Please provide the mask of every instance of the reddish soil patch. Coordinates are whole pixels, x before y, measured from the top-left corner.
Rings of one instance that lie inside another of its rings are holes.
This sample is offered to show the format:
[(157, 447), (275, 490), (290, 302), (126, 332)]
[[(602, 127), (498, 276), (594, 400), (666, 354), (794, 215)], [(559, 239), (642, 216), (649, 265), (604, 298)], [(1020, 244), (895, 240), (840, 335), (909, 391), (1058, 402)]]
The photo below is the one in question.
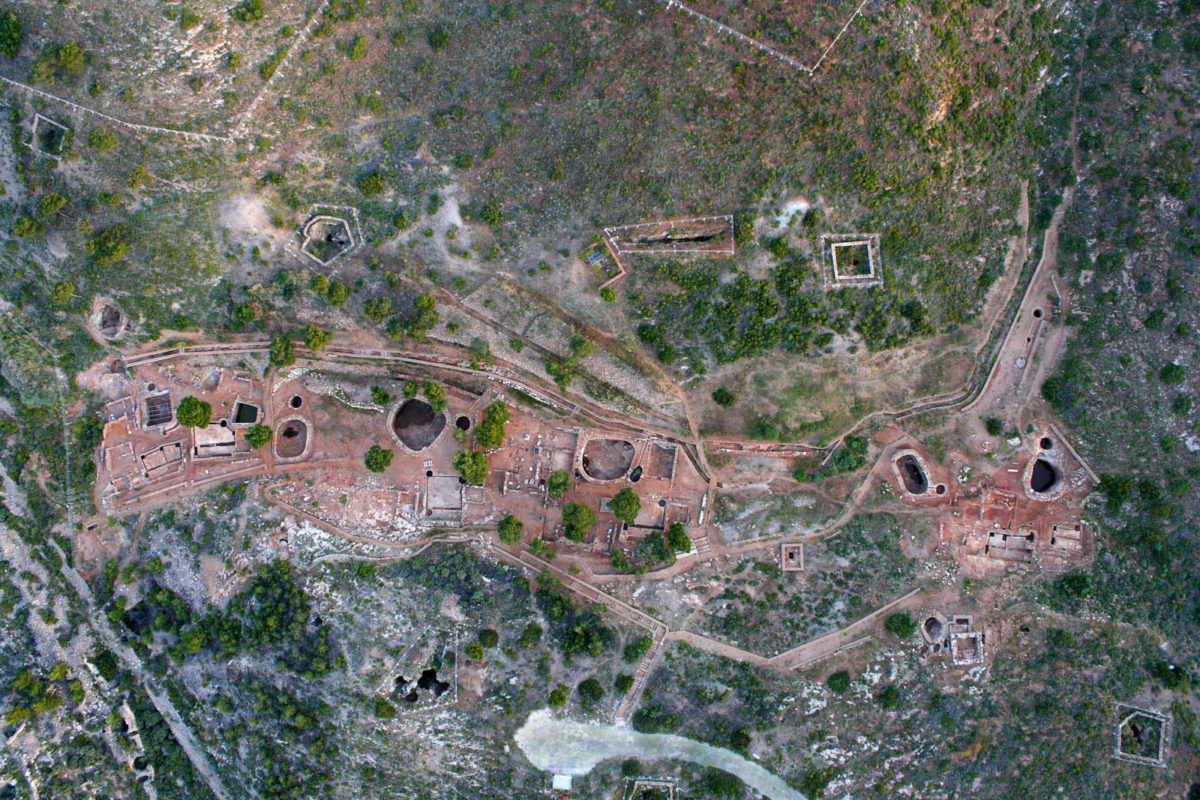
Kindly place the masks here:
[(301, 420), (289, 420), (281, 426), (276, 438), (276, 452), (280, 458), (295, 458), (301, 456), (305, 451), (308, 434), (308, 425)]

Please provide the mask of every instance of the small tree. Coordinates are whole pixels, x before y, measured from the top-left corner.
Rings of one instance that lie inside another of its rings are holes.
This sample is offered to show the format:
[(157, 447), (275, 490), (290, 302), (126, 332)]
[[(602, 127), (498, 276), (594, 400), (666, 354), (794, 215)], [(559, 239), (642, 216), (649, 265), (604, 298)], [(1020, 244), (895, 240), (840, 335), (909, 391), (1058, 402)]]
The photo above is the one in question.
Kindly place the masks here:
[(567, 503), (563, 509), (562, 520), (565, 527), (565, 536), (572, 541), (579, 542), (583, 541), (584, 537), (595, 521), (595, 515), (589, 507), (578, 503)]
[(486, 449), (492, 449), (502, 446), (507, 422), (511, 418), (511, 413), (507, 406), (501, 401), (497, 400), (487, 407), (476, 431), (476, 440), (480, 446)]
[(394, 455), (392, 450), (384, 448), (378, 445), (372, 445), (365, 454), (364, 461), (366, 468), (373, 473), (383, 473), (390, 465)]
[(420, 391), (420, 385), (417, 381), (409, 379), (404, 382), (402, 389), (402, 394), (404, 398), (409, 399), (415, 398)]
[(498, 203), (493, 201), (485, 204), (481, 208), (479, 216), (482, 221), (493, 227), (499, 226), (503, 221), (503, 214)]
[(264, 17), (264, 5), (263, 0), (243, 0), (243, 2), (231, 9), (230, 14), (239, 21), (244, 22), (250, 22), (260, 20)]
[(328, 279), (326, 276), (318, 274), (311, 278), (309, 284), (309, 289), (318, 295), (323, 297), (327, 295), (330, 287)]
[(372, 401), (378, 405), (385, 406), (393, 399), (391, 395), (385, 388), (378, 386), (372, 386), (370, 392)]
[(484, 646), (478, 641), (468, 642), (464, 649), (464, 653), (473, 660), (482, 661), (485, 657)]
[(347, 285), (335, 280), (329, 283), (327, 298), (331, 305), (338, 307), (344, 305), (348, 298), (350, 293), (350, 289)]
[(13, 233), (20, 238), (33, 238), (45, 234), (45, 226), (39, 221), (27, 216), (21, 216), (14, 221), (12, 229)]
[(884, 626), (886, 630), (901, 639), (906, 639), (911, 637), (916, 632), (917, 628), (916, 624), (909, 614), (901, 612), (889, 616), (886, 620)]
[(454, 455), (452, 463), (456, 470), (468, 485), (482, 486), (485, 481), (488, 469), (488, 461), (485, 453), (477, 451), (460, 450)]
[(614, 683), (614, 687), (616, 691), (623, 694), (628, 692), (632, 688), (634, 681), (633, 675), (622, 673), (616, 676)]
[(551, 707), (561, 707), (565, 706), (568, 698), (569, 688), (563, 684), (558, 684), (556, 688), (549, 693), (547, 704)]
[(875, 698), (880, 707), (885, 710), (890, 710), (895, 708), (899, 705), (900, 695), (898, 689), (893, 685), (889, 685), (880, 691)]
[(363, 59), (367, 52), (367, 44), (365, 39), (360, 35), (356, 35), (350, 42), (347, 48), (347, 54), (350, 59), (355, 61)]
[(392, 314), (393, 308), (393, 304), (391, 298), (386, 296), (379, 296), (368, 299), (363, 306), (364, 312), (371, 321), (381, 324)]
[(499, 642), (499, 635), (497, 631), (491, 628), (487, 628), (479, 631), (477, 638), (480, 644), (485, 648), (493, 648), (497, 646)]
[(513, 515), (509, 514), (502, 519), (498, 525), (498, 530), (500, 541), (506, 544), (514, 544), (520, 540), (523, 529), (523, 523)]
[(610, 509), (617, 518), (628, 524), (633, 523), (640, 509), (641, 503), (637, 494), (630, 487), (624, 487), (610, 500)]
[(44, 220), (55, 214), (65, 206), (67, 201), (62, 195), (56, 192), (52, 192), (45, 195), (39, 200), (38, 207), (38, 217)]
[(445, 410), (448, 404), (445, 398), (445, 389), (442, 385), (429, 381), (425, 381), (423, 385), (423, 391), (432, 408), (435, 412), (440, 413)]
[(547, 483), (547, 490), (551, 497), (562, 497), (571, 487), (571, 480), (570, 473), (565, 469), (558, 469), (549, 476)]
[(647, 635), (640, 635), (624, 646), (623, 653), (623, 659), (628, 663), (635, 663), (651, 650), (653, 645), (653, 641), (651, 637)]
[(313, 353), (320, 352), (333, 339), (333, 332), (323, 330), (311, 324), (306, 326), (304, 337), (305, 344)]
[(176, 412), (176, 417), (179, 424), (186, 427), (201, 428), (207, 426), (211, 420), (212, 409), (210, 404), (193, 396), (187, 396), (181, 400)]
[(585, 707), (590, 707), (603, 698), (605, 691), (603, 687), (597, 679), (593, 677), (589, 677), (580, 683), (577, 688), (582, 701)]
[(985, 428), (988, 434), (992, 436), (1000, 436), (1003, 431), (1003, 421), (996, 417), (988, 417), (985, 421)]
[(832, 691), (838, 694), (844, 694), (850, 686), (851, 680), (849, 673), (843, 670), (832, 673), (826, 680), (827, 687)]
[(383, 193), (386, 188), (386, 180), (384, 176), (381, 172), (375, 171), (362, 176), (357, 180), (357, 187), (361, 194), (368, 197), (375, 196)]
[(517, 643), (523, 649), (529, 649), (536, 646), (540, 643), (543, 633), (542, 627), (536, 623), (530, 622), (523, 629)]
[(728, 409), (736, 402), (736, 396), (730, 390), (722, 385), (712, 392), (712, 398), (715, 403), (721, 407)]
[(283, 333), (277, 333), (272, 339), (269, 350), (269, 363), (273, 366), (280, 368), (289, 366), (295, 363), (294, 345), (290, 337)]
[(11, 11), (0, 12), (0, 55), (10, 58), (16, 57), (18, 55), (23, 35), (23, 29), (20, 19)]
[(373, 706), (373, 713), (377, 718), (386, 719), (390, 719), (394, 717), (396, 713), (396, 707), (384, 698), (375, 698)]
[(444, 30), (440, 28), (435, 28), (429, 32), (427, 39), (429, 45), (435, 52), (441, 50), (449, 43), (450, 39), (449, 34)]
[(266, 445), (272, 438), (273, 432), (272, 428), (263, 424), (255, 424), (245, 431), (244, 437), (247, 443), (255, 450), (259, 449)]
[(90, 129), (87, 139), (89, 147), (101, 153), (106, 153), (111, 151), (117, 147), (119, 141), (115, 133), (108, 128), (100, 127)]
[(668, 529), (668, 542), (671, 548), (678, 552), (687, 552), (691, 550), (692, 542), (686, 531), (685, 527), (680, 523), (676, 522), (671, 524)]
[(76, 288), (75, 284), (69, 281), (59, 281), (55, 286), (52, 296), (53, 303), (58, 306), (66, 306), (70, 305), (75, 296)]
[(1177, 385), (1183, 383), (1187, 374), (1184, 366), (1173, 363), (1164, 365), (1160, 371), (1160, 380), (1164, 383), (1170, 385)]

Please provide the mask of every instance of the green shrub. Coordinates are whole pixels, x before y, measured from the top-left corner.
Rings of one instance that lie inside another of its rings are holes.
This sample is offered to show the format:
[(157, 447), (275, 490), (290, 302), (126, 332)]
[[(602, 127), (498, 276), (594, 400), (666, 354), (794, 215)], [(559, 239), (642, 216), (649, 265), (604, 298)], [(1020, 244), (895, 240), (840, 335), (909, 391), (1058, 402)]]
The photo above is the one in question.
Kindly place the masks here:
[(671, 548), (676, 551), (685, 553), (691, 550), (692, 543), (682, 523), (675, 522), (671, 524), (668, 529), (668, 543)]
[(1003, 431), (1003, 421), (996, 417), (988, 417), (985, 422), (985, 427), (988, 434), (992, 436), (1000, 436)]
[(517, 643), (523, 649), (529, 649), (536, 646), (540, 643), (543, 633), (542, 627), (536, 623), (530, 622), (525, 625), (519, 638)]
[(630, 487), (624, 487), (612, 499), (609, 505), (614, 516), (628, 524), (632, 524), (640, 510), (641, 502), (639, 497)]
[(481, 207), (479, 215), (480, 220), (493, 227), (499, 226), (503, 221), (503, 216), (500, 205), (494, 201), (485, 204)]
[(1159, 376), (1161, 381), (1166, 384), (1171, 385), (1177, 385), (1184, 382), (1186, 375), (1186, 369), (1181, 365), (1173, 363), (1162, 366)]
[(485, 482), (488, 469), (488, 460), (486, 454), (480, 451), (460, 450), (454, 454), (452, 465), (468, 485), (481, 486)]
[(851, 682), (851, 678), (848, 672), (843, 670), (832, 673), (826, 680), (827, 687), (832, 691), (838, 694), (844, 694), (848, 689)]
[(589, 677), (580, 683), (577, 688), (578, 692), (585, 707), (590, 707), (603, 698), (605, 691), (603, 687), (597, 679), (593, 677)]
[(501, 401), (497, 400), (488, 406), (476, 430), (476, 440), (480, 446), (486, 449), (494, 449), (502, 446), (504, 439), (506, 424), (511, 417), (511, 413), (507, 406)]
[(904, 612), (900, 612), (891, 615), (887, 618), (884, 625), (885, 629), (900, 639), (908, 639), (916, 633), (917, 627), (916, 623), (908, 613)]
[(56, 192), (52, 192), (45, 195), (39, 200), (38, 207), (38, 217), (41, 219), (46, 219), (60, 211), (66, 204), (66, 199), (60, 194)]
[(382, 473), (389, 467), (393, 459), (394, 454), (392, 450), (383, 448), (377, 444), (371, 446), (366, 453), (364, 457), (364, 463), (367, 469), (374, 473)]
[(500, 541), (506, 544), (512, 544), (519, 541), (523, 530), (523, 523), (513, 515), (509, 514), (502, 519), (498, 525), (498, 530)]
[(266, 425), (260, 424), (255, 424), (245, 431), (244, 437), (246, 441), (253, 449), (258, 450), (267, 444), (272, 438), (273, 432), (272, 428)]
[(304, 341), (309, 350), (315, 353), (320, 352), (333, 339), (333, 332), (323, 330), (311, 324), (305, 327)]
[(20, 19), (11, 11), (2, 11), (0, 15), (0, 55), (10, 58), (17, 57), (23, 36), (23, 29)]
[(709, 766), (705, 771), (704, 775), (700, 782), (703, 789), (712, 797), (736, 799), (744, 796), (746, 787), (742, 780), (731, 774)]
[(296, 360), (294, 348), (294, 344), (289, 336), (283, 333), (273, 335), (269, 350), (269, 362), (273, 367), (282, 368), (294, 364)]
[(243, 2), (237, 5), (230, 10), (230, 14), (237, 20), (243, 22), (249, 22), (261, 20), (264, 15), (264, 5), (263, 0), (243, 0)]
[(582, 542), (586, 534), (595, 522), (595, 514), (587, 506), (577, 503), (568, 503), (563, 507), (562, 519), (565, 529), (565, 536), (572, 541)]
[(568, 469), (560, 469), (552, 472), (547, 481), (547, 490), (551, 497), (562, 497), (571, 487), (571, 477)]
[(196, 428), (202, 428), (208, 425), (211, 420), (212, 409), (210, 404), (193, 396), (187, 396), (182, 399), (176, 411), (176, 418), (181, 426)]
[(342, 283), (337, 281), (332, 281), (329, 285), (327, 298), (331, 305), (338, 307), (344, 305), (349, 296), (350, 292), (349, 287)]
[(885, 710), (891, 710), (899, 706), (900, 696), (898, 689), (894, 685), (890, 685), (883, 688), (875, 697), (876, 701), (881, 708)]
[(729, 390), (722, 385), (712, 392), (712, 398), (715, 403), (721, 407), (728, 409), (736, 402), (736, 396)]
[(43, 223), (28, 216), (20, 216), (14, 221), (12, 229), (13, 234), (20, 238), (27, 239), (42, 236), (45, 232), (45, 227)]
[(381, 172), (375, 171), (364, 175), (359, 178), (357, 182), (357, 188), (362, 195), (368, 197), (376, 196), (383, 193), (387, 186), (385, 177)]
[(373, 707), (373, 712), (376, 717), (382, 719), (390, 719), (396, 716), (396, 707), (384, 698), (376, 698)]
[(623, 653), (623, 659), (628, 663), (635, 663), (649, 652), (653, 645), (653, 639), (647, 635), (639, 635), (624, 646)]

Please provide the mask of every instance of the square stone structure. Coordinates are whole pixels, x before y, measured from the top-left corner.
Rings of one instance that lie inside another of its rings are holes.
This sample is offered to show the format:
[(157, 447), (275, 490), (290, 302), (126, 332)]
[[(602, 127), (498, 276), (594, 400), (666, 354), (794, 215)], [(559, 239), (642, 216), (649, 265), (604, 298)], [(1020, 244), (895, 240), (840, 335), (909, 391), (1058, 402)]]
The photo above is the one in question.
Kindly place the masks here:
[(781, 546), (781, 569), (785, 572), (796, 572), (803, 571), (804, 567), (804, 547), (803, 543), (783, 543)]

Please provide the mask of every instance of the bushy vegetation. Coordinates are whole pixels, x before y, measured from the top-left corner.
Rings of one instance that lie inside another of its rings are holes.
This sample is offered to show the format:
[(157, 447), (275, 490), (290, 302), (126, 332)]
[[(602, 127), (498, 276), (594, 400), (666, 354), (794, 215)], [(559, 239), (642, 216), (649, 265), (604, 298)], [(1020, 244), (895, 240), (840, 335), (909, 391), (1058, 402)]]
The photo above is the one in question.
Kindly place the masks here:
[(568, 503), (563, 507), (562, 519), (565, 530), (565, 536), (572, 541), (581, 542), (596, 520), (594, 512), (586, 506), (578, 503)]
[(468, 485), (482, 486), (487, 477), (488, 467), (487, 455), (480, 451), (460, 450), (455, 453), (452, 462), (454, 468)]
[(485, 449), (494, 449), (499, 447), (504, 443), (505, 427), (511, 416), (509, 408), (502, 401), (496, 400), (486, 408), (476, 430), (476, 442)]
[(560, 469), (551, 473), (547, 481), (547, 491), (551, 497), (562, 497), (571, 487), (571, 477), (569, 471), (565, 469)]
[(364, 464), (369, 471), (376, 473), (384, 473), (390, 465), (394, 456), (394, 452), (390, 449), (384, 448), (377, 444), (371, 446), (364, 455)]
[(600, 655), (610, 646), (614, 639), (614, 632), (605, 625), (595, 611), (580, 608), (565, 594), (543, 576), (535, 596), (538, 605), (550, 623), (550, 634), (559, 644), (561, 650), (564, 654), (596, 657)]
[(246, 441), (253, 449), (258, 450), (270, 442), (273, 435), (273, 431), (271, 427), (263, 424), (256, 423), (246, 430), (244, 437)]
[(181, 401), (176, 411), (176, 418), (179, 424), (186, 427), (203, 428), (210, 423), (212, 415), (212, 408), (210, 404), (193, 396), (186, 396)]
[(498, 525), (498, 533), (500, 541), (506, 544), (514, 544), (520, 540), (523, 529), (523, 523), (513, 515), (509, 514), (502, 518)]
[(846, 437), (841, 444), (837, 446), (832, 456), (826, 463), (815, 468), (798, 467), (794, 475), (797, 481), (804, 482), (818, 481), (830, 477), (860, 469), (866, 462), (868, 443), (866, 438), (852, 435)]

